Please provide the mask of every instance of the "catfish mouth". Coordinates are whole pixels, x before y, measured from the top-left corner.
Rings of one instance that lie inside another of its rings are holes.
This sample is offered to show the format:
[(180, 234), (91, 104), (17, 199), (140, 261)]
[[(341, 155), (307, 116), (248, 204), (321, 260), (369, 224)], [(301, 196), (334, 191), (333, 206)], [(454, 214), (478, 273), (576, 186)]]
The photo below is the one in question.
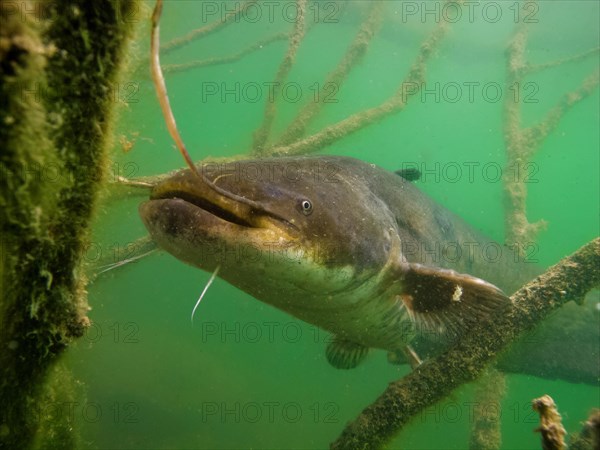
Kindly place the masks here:
[(156, 201), (155, 206), (159, 202), (170, 204), (175, 208), (184, 209), (202, 216), (210, 223), (234, 226), (246, 229), (269, 229), (273, 231), (275, 229), (286, 230), (285, 233), (298, 233), (298, 226), (280, 214), (270, 209), (268, 198), (265, 203), (214, 185), (214, 181), (210, 181), (204, 178), (201, 179), (188, 171), (183, 171), (160, 183), (153, 188), (150, 197), (150, 203)]
[(178, 190), (157, 192), (150, 195), (150, 200), (165, 200), (182, 201), (192, 207), (197, 208), (217, 218), (229, 223), (243, 227), (250, 228), (258, 228), (258, 223), (253, 223), (240, 215), (233, 212), (216, 203), (210, 201), (204, 197), (180, 189)]

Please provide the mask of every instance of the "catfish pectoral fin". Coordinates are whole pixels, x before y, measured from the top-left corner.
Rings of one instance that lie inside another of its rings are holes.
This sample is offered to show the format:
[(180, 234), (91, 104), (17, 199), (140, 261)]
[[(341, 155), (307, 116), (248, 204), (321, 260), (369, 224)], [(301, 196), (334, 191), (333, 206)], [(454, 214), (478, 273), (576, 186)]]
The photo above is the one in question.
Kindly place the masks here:
[(450, 270), (414, 264), (402, 264), (402, 292), (399, 296), (412, 319), (429, 332), (439, 332), (459, 335), (469, 324), (489, 317), (500, 312), (511, 303), (510, 299), (497, 287), (485, 281), (475, 277)]
[(338, 369), (351, 369), (357, 367), (364, 359), (368, 353), (368, 347), (340, 338), (336, 336), (331, 343), (327, 346), (326, 355), (328, 362), (334, 367)]

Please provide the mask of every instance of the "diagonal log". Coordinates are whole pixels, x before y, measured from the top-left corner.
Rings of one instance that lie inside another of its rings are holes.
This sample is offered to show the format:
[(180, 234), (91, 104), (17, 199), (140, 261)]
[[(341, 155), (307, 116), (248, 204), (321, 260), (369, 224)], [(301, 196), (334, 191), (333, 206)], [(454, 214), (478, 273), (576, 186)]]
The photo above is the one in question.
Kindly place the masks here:
[(589, 290), (600, 285), (600, 238), (596, 238), (517, 291), (511, 298), (513, 305), (509, 312), (492, 320), (483, 322), (472, 328), (467, 335), (445, 353), (425, 363), (406, 377), (390, 384), (386, 390), (353, 421), (347, 425), (337, 440), (331, 444), (331, 449), (379, 449), (394, 436), (411, 418), (431, 405), (441, 400), (462, 384), (475, 380), (495, 357), (524, 332), (532, 329), (552, 312), (571, 300), (579, 301)]

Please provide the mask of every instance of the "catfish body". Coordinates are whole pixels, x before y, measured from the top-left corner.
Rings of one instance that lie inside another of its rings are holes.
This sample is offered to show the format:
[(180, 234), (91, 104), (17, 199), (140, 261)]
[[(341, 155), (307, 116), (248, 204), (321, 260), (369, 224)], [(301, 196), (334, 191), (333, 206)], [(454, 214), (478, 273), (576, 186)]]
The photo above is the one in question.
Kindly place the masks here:
[(355, 367), (371, 347), (397, 352), (403, 351), (414, 335), (416, 323), (431, 332), (458, 333), (473, 321), (502, 311), (511, 301), (493, 284), (511, 280), (502, 287), (509, 290), (517, 287), (526, 274), (514, 266), (514, 256), (503, 247), (501, 255), (492, 261), (481, 251), (464, 251), (491, 243), (462, 220), (435, 202), (404, 178), (373, 165), (352, 158), (329, 156), (307, 156), (251, 160), (198, 166), (203, 178), (186, 169), (154, 186), (150, 200), (140, 206), (141, 217), (158, 245), (183, 261), (208, 271), (220, 267), (219, 276), (258, 299), (333, 333), (336, 338), (327, 350), (328, 359), (339, 368)]

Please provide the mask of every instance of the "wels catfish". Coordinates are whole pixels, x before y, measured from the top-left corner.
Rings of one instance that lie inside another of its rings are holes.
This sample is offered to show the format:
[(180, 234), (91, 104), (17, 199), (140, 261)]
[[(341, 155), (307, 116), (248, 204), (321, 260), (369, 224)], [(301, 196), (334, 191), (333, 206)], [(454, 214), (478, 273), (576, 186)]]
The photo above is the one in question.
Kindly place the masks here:
[[(370, 348), (384, 349), (395, 355), (406, 355), (416, 365), (419, 359), (408, 346), (416, 328), (430, 332), (458, 334), (474, 321), (501, 312), (511, 301), (494, 283), (499, 283), (513, 262), (511, 254), (505, 253), (492, 262), (486, 261), (481, 252), (431, 261), (432, 250), (490, 242), (460, 219), (436, 203), (406, 179), (416, 178), (414, 172), (404, 177), (352, 158), (329, 156), (305, 156), (263, 159), (199, 165), (195, 173), (188, 169), (176, 173), (155, 186), (148, 201), (140, 205), (141, 219), (158, 245), (182, 261), (208, 271), (220, 270), (219, 276), (254, 297), (309, 323), (333, 333), (334, 338), (327, 350), (327, 360), (337, 368), (351, 368), (359, 364)], [(524, 280), (522, 274), (503, 288), (514, 289)]]

